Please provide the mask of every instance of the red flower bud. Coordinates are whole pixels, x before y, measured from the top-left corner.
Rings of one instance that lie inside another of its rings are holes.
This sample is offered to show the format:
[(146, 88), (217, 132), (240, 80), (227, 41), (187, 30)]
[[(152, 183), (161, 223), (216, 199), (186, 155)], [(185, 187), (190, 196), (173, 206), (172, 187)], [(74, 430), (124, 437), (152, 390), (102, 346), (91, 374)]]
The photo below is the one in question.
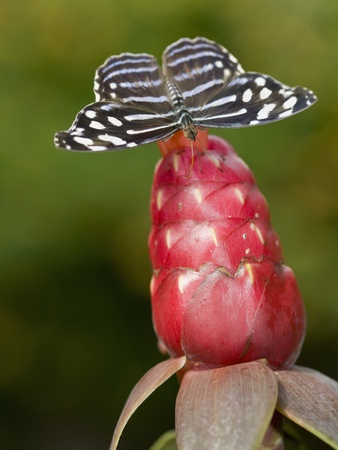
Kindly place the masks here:
[(278, 236), (271, 227), (268, 208), (265, 199), (258, 189), (251, 171), (226, 142), (216, 137), (209, 137), (208, 149), (203, 152), (191, 149), (189, 143), (179, 146), (164, 157), (156, 168), (151, 200), (152, 228), (149, 238), (150, 253), (154, 271), (151, 287), (154, 326), (160, 342), (174, 358), (186, 354), (191, 368), (211, 368), (266, 358), (273, 369), (288, 368), (294, 363), (300, 351), (305, 332), (305, 311), (293, 272), (282, 263), (282, 254)]

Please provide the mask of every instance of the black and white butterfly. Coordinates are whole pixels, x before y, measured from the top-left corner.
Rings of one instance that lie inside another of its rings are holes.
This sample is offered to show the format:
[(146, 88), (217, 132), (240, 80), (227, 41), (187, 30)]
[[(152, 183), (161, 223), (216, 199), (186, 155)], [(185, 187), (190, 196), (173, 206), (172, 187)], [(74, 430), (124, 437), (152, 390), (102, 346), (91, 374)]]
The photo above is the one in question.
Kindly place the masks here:
[(303, 87), (290, 87), (281, 83), (268, 75), (252, 72), (245, 72), (235, 57), (219, 44), (202, 37), (193, 39), (183, 38), (170, 45), (163, 54), (163, 65), (161, 69), (153, 55), (125, 53), (108, 58), (96, 71), (94, 87), (95, 101), (79, 112), (70, 130), (55, 133), (55, 145), (60, 148), (83, 151), (96, 151), (119, 150), (168, 138), (179, 130), (183, 130), (186, 137), (194, 142), (198, 128), (230, 128), (254, 126), (279, 120), (301, 111), (312, 105), (317, 99), (313, 92)]

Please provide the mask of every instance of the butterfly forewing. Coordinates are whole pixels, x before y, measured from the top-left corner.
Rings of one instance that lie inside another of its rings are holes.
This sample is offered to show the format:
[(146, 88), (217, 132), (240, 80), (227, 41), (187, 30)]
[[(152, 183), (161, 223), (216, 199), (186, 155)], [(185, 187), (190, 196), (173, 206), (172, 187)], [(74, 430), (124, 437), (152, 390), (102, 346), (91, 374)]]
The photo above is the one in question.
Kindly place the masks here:
[(284, 118), (301, 111), (310, 106), (316, 101), (316, 97), (311, 90), (301, 87), (290, 87), (283, 84), (268, 75), (252, 72), (245, 72), (234, 79), (198, 110), (194, 115), (194, 121), (196, 126), (212, 127), (219, 128), (246, 127), (276, 121)]
[(104, 64), (97, 69), (95, 77), (94, 90), (96, 97), (96, 101), (110, 101), (114, 103), (131, 104), (139, 105), (142, 110), (148, 110), (153, 111), (155, 107), (160, 106), (163, 110), (168, 111), (172, 108), (165, 90), (165, 82), (160, 68), (155, 57), (145, 54), (137, 54), (125, 53), (118, 56), (113, 56), (107, 59)]
[(235, 57), (228, 52), (225, 48), (207, 39), (198, 37), (194, 39), (183, 38), (168, 47), (163, 54), (163, 70), (166, 77), (172, 79), (181, 92), (188, 110), (192, 115), (204, 105), (210, 101), (219, 91), (224, 89), (231, 80), (235, 78), (240, 74), (244, 72), (241, 66)]

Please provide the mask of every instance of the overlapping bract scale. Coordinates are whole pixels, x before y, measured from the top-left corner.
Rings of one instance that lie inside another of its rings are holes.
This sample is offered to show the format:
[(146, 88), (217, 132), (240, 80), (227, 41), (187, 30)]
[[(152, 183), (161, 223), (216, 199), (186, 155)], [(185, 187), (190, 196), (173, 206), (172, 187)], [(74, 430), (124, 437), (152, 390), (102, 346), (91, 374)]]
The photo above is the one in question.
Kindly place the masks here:
[(157, 166), (152, 192), (151, 209), (153, 223), (149, 239), (150, 254), (154, 271), (151, 286), (154, 327), (160, 340), (172, 357), (186, 355), (192, 368), (211, 368), (266, 358), (271, 366), (276, 369), (290, 367), (298, 356), (305, 334), (305, 311), (293, 271), (283, 264), (280, 240), (271, 226), (269, 212), (265, 199), (257, 187), (251, 171), (228, 144), (218, 138), (209, 138), (209, 150), (192, 153), (190, 146), (168, 154)]

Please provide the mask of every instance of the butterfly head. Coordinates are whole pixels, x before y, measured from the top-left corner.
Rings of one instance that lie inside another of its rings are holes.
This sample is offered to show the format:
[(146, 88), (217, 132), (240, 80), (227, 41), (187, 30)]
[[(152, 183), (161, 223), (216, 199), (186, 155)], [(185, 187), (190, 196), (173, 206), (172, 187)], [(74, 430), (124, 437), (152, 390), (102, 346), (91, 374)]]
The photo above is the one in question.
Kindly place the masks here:
[(191, 141), (195, 141), (196, 140), (197, 132), (196, 126), (195, 126), (192, 118), (189, 113), (185, 110), (181, 110), (180, 113), (178, 120), (178, 123), (183, 132), (185, 137)]

